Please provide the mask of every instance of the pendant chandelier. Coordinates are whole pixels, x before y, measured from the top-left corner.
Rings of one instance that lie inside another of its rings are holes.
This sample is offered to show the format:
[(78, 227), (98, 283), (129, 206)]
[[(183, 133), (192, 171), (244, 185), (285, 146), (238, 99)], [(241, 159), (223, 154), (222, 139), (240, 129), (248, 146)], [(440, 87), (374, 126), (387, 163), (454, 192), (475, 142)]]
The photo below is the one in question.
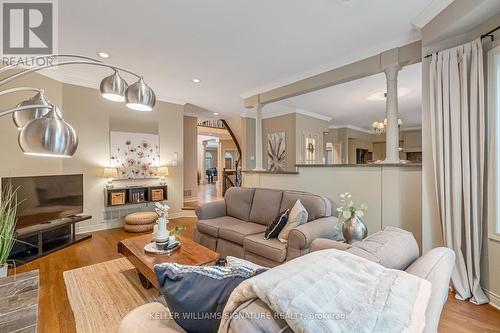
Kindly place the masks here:
[[(18, 142), (22, 151), (28, 155), (33, 155), (55, 157), (73, 157), (78, 147), (78, 139), (74, 128), (63, 119), (61, 110), (48, 100), (44, 94), (44, 90), (39, 88), (25, 87), (18, 87), (0, 91), (0, 96), (23, 91), (36, 92), (31, 98), (22, 101), (12, 108), (4, 111), (0, 111), (0, 117), (11, 114), (15, 125), (19, 130)], [(124, 102), (128, 108), (139, 111), (151, 111), (156, 103), (156, 97), (154, 92), (144, 81), (142, 77), (132, 71), (105, 63), (99, 60), (84, 56), (76, 55), (53, 55), (37, 57), (34, 60), (41, 60), (45, 65), (28, 68), (21, 68), (14, 66), (6, 66), (0, 69), (0, 74), (12, 70), (17, 70), (17, 72), (1, 80), (0, 86), (10, 83), (18, 78), (43, 69), (68, 65), (88, 65), (105, 67), (113, 70), (113, 74), (104, 78), (101, 82), (100, 89), (102, 97), (113, 102)], [(135, 77), (137, 81), (129, 86), (119, 72)], [(70, 60), (61, 60), (65, 58)]]
[[(387, 126), (388, 122), (386, 117), (383, 121), (375, 121), (372, 123), (372, 127), (376, 134), (382, 134), (386, 133), (387, 129)], [(399, 127), (403, 124), (402, 120), (398, 118), (398, 127)]]

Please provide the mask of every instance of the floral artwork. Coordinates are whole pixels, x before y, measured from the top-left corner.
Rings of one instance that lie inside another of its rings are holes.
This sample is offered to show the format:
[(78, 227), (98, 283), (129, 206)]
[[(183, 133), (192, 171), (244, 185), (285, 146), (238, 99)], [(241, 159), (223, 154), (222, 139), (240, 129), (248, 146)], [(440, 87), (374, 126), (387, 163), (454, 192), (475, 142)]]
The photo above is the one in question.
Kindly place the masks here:
[(281, 171), (285, 170), (286, 166), (285, 167), (286, 152), (285, 132), (278, 132), (274, 133), (268, 134), (268, 171)]
[(111, 157), (111, 166), (118, 168), (119, 177), (125, 179), (131, 179), (150, 178), (155, 176), (157, 167), (159, 166), (160, 156), (159, 151), (159, 136), (154, 134), (119, 132), (110, 132)]

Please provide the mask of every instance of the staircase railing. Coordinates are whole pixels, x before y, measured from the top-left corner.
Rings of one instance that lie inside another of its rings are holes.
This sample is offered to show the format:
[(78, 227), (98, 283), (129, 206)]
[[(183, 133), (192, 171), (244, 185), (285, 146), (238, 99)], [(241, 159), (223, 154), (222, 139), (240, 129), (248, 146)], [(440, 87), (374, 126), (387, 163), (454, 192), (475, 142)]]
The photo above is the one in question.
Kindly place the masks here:
[(231, 187), (234, 187), (236, 184), (236, 177), (237, 173), (235, 169), (225, 169), (224, 167), (223, 171), (222, 176), (222, 191), (223, 191), (222, 195), (224, 196), (226, 191)]
[[(242, 152), (239, 143), (230, 127), (224, 119), (219, 120), (222, 122), (225, 128), (226, 128), (234, 142), (238, 152), (238, 157), (236, 161), (234, 172), (234, 181), (228, 182), (228, 185), (239, 187), (242, 185), (242, 177), (241, 168), (242, 168), (241, 164)], [(225, 188), (224, 186), (223, 191), (224, 194), (225, 192), (229, 187)]]

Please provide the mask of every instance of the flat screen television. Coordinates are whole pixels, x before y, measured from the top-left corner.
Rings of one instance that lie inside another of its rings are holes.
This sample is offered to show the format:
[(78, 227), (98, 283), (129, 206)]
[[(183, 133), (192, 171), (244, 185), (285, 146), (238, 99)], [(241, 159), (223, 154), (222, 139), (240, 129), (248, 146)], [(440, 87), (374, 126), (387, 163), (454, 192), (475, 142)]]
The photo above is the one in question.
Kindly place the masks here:
[(18, 219), (16, 229), (23, 228), (32, 225), (46, 222), (83, 213), (83, 174), (76, 174), (74, 175), (40, 176), (2, 178), (2, 189), (10, 183), (17, 192), (17, 196), (19, 204), (17, 214)]

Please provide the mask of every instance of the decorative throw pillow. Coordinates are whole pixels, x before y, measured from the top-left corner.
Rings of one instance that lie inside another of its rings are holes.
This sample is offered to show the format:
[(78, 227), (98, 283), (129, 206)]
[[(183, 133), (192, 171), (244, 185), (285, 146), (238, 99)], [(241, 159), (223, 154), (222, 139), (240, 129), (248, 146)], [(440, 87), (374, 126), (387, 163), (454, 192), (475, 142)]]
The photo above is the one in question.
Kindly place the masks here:
[(258, 270), (247, 267), (240, 267), (236, 268), (215, 266), (189, 266), (172, 263), (156, 264), (154, 268), (161, 292), (176, 323), (189, 333), (209, 333), (218, 331), (223, 310), (232, 291), (243, 281), (266, 270)]
[(288, 221), (288, 216), (289, 212), (288, 208), (286, 211), (279, 214), (275, 219), (266, 229), (265, 233), (265, 237), (266, 241), (268, 239), (277, 238), (279, 234)]
[(283, 229), (279, 232), (278, 239), (283, 243), (287, 243), (288, 239), (289, 232), (296, 227), (307, 222), (308, 216), (307, 211), (302, 204), (299, 199), (298, 199), (290, 211), (287, 222)]

